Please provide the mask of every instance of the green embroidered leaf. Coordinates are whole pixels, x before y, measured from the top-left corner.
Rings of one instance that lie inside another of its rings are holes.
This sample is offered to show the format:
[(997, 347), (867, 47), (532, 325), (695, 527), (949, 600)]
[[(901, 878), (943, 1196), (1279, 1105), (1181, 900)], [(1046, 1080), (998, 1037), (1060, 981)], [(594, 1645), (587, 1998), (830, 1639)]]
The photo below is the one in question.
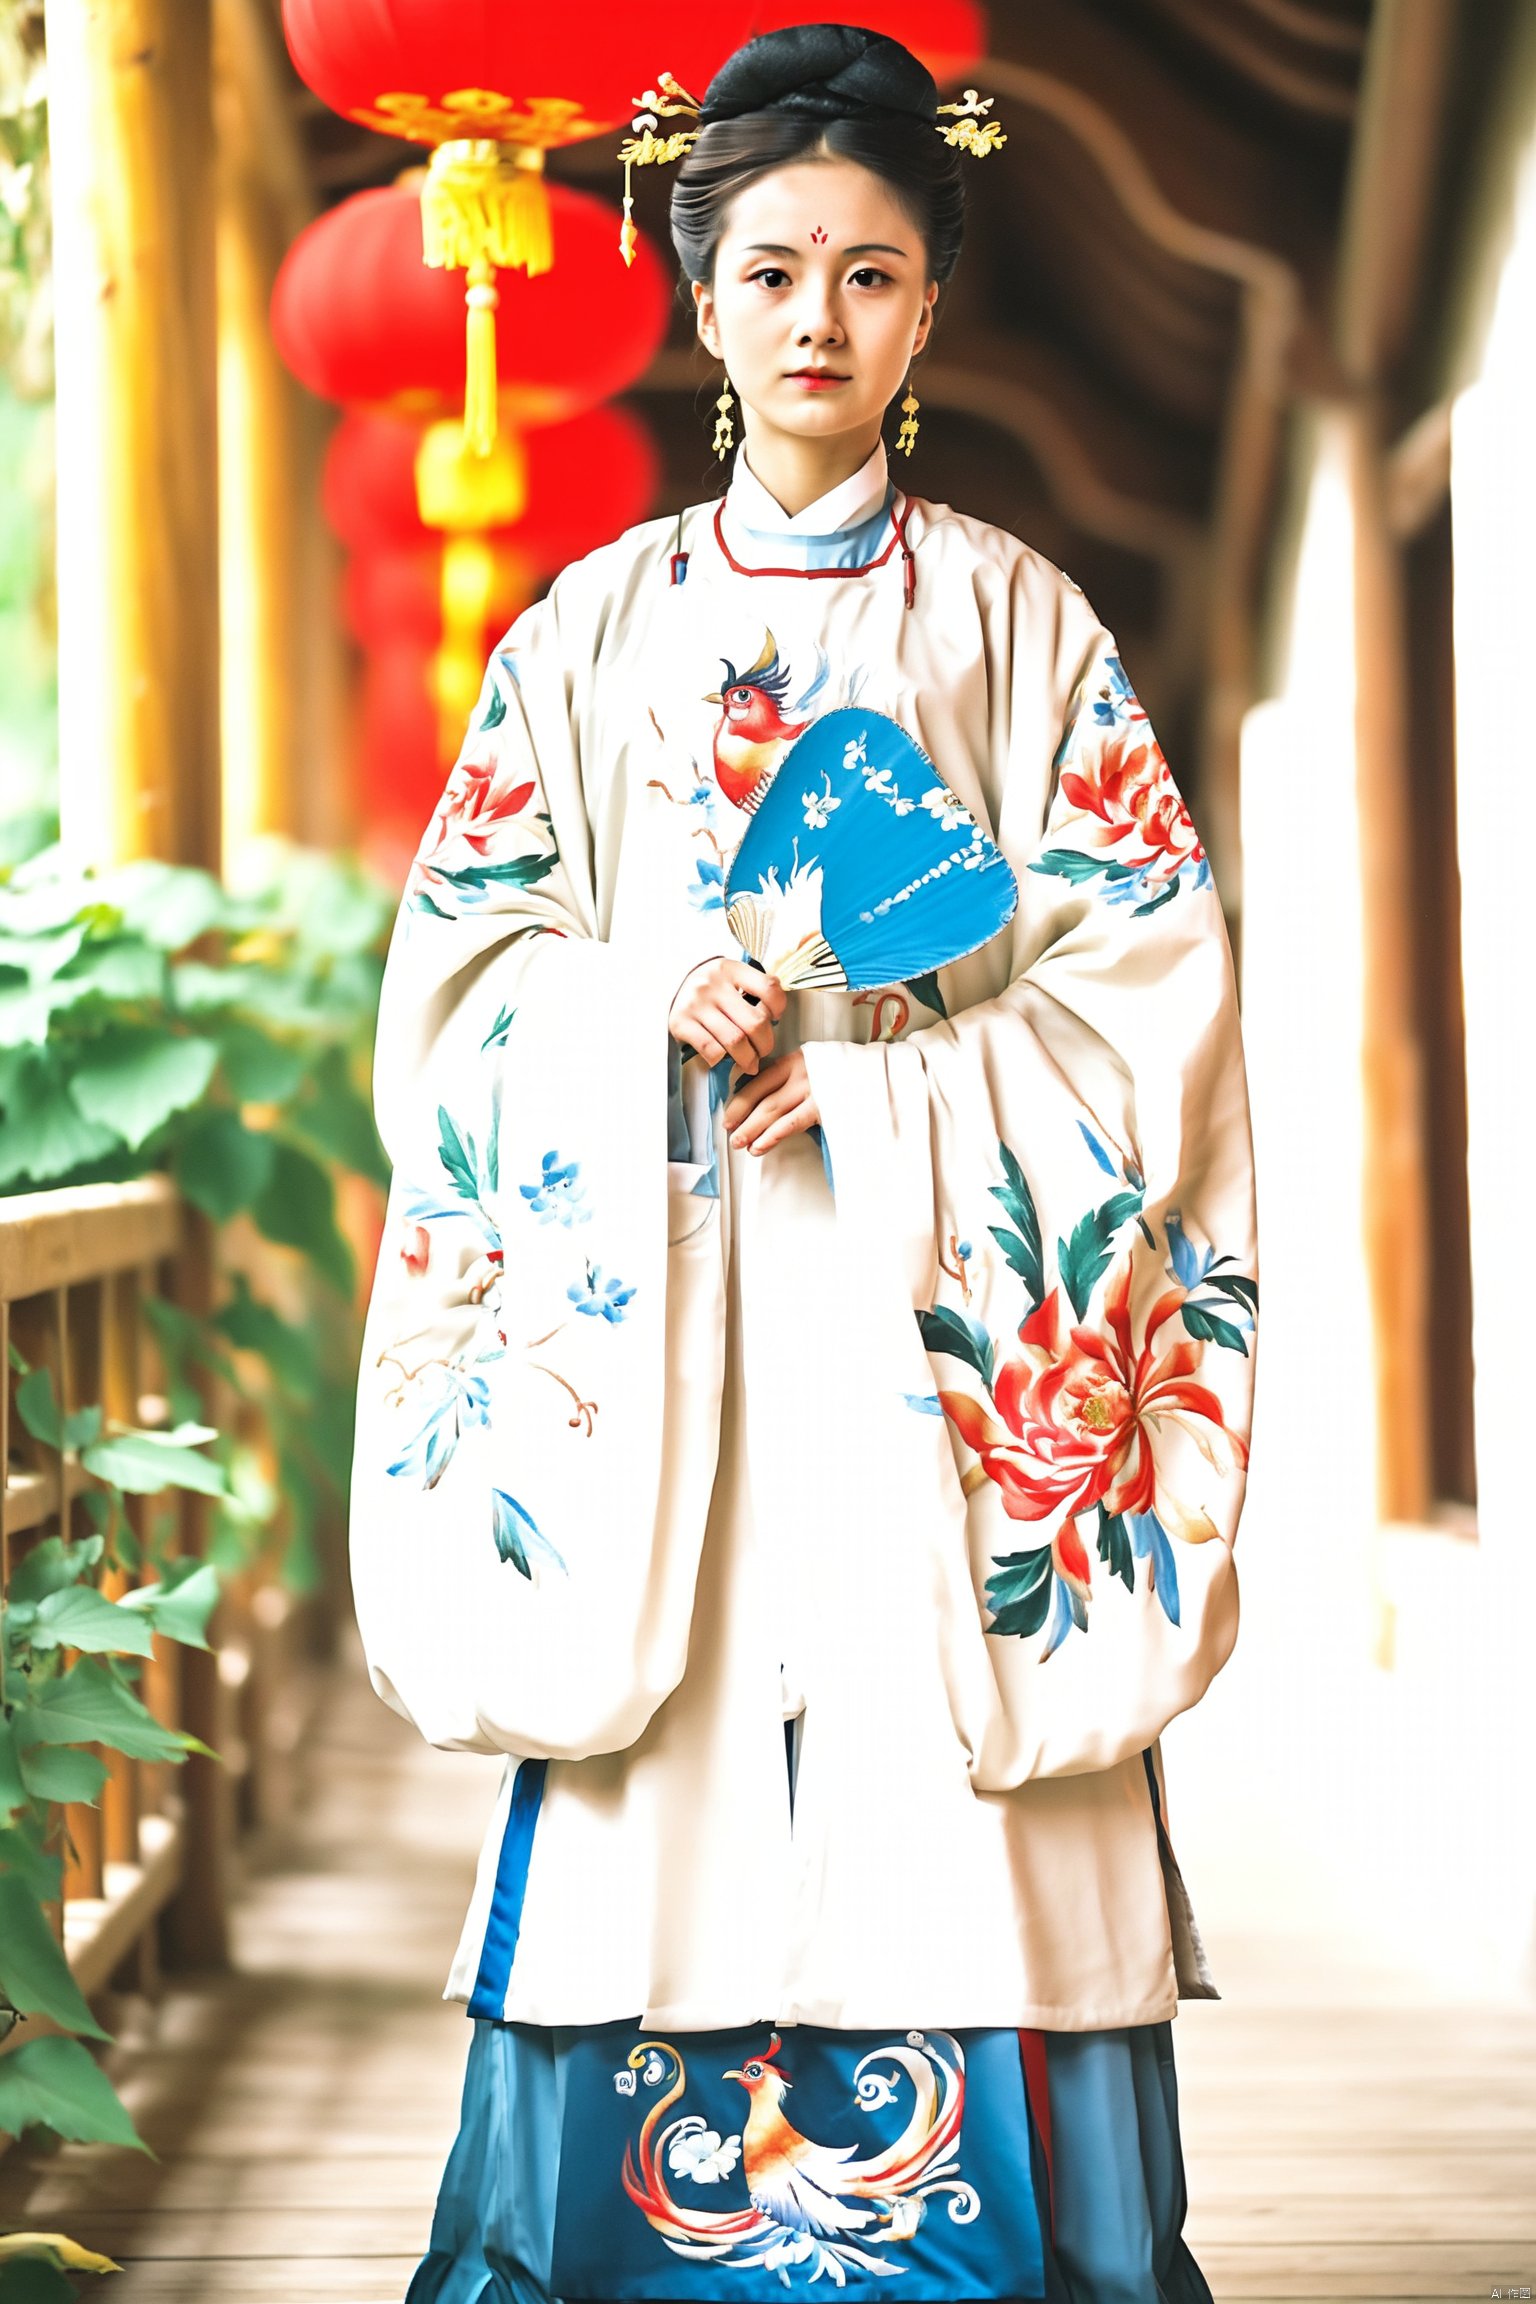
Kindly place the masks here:
[(468, 867), (458, 871), (437, 871), (435, 876), (446, 885), (463, 894), (477, 894), (489, 885), (532, 886), (554, 870), (559, 861), (557, 852), (521, 855), (499, 864)]
[(199, 1036), (175, 1034), (158, 1028), (124, 1026), (103, 1034), (76, 1068), (69, 1082), (71, 1096), (85, 1119), (110, 1128), (132, 1148), (137, 1148), (171, 1115), (196, 1102), (205, 1090), (217, 1063), (217, 1043)]
[(1024, 1282), (1033, 1306), (1042, 1302), (1045, 1292), (1042, 1243), (1038, 1216), (1028, 1182), (1014, 1152), (1000, 1140), (999, 1153), (1006, 1180), (1005, 1184), (989, 1186), (990, 1194), (999, 1200), (1017, 1228), (1019, 1240), (1014, 1247), (998, 1228), (989, 1227), (1012, 1268)]
[(1074, 1230), (1070, 1243), (1057, 1240), (1057, 1270), (1079, 1320), (1084, 1319), (1094, 1286), (1111, 1261), (1113, 1237), (1122, 1224), (1141, 1210), (1141, 1193), (1128, 1191), (1114, 1195), (1082, 1218)]
[(192, 1115), (172, 1151), (171, 1167), (177, 1182), (187, 1199), (220, 1224), (253, 1205), (271, 1180), (275, 1142), (268, 1133), (248, 1128), (235, 1110), (215, 1105)]
[(1204, 1285), (1227, 1294), (1246, 1304), (1256, 1313), (1258, 1307), (1258, 1287), (1255, 1281), (1245, 1276), (1236, 1274), (1222, 1274), (1214, 1269), (1205, 1275)]
[(988, 1225), (989, 1234), (1000, 1247), (1009, 1266), (1024, 1282), (1034, 1302), (1034, 1286), (1039, 1270), (1038, 1262), (1019, 1235), (1004, 1227)]
[(516, 1009), (502, 1007), (489, 1033), (481, 1044), (482, 1053), (494, 1046), (505, 1044), (509, 1029), (516, 1015)]
[(1064, 849), (1052, 849), (1044, 852), (1029, 864), (1028, 869), (1041, 874), (1061, 877), (1076, 885), (1093, 878), (1105, 870), (1104, 861), (1087, 854)]
[(489, 731), (502, 724), (506, 716), (506, 702), (498, 687), (493, 683), (491, 701), (485, 716), (480, 723), (481, 732)]
[(1182, 1308), (1182, 1319), (1188, 1333), (1199, 1340), (1214, 1343), (1224, 1348), (1238, 1351), (1246, 1357), (1248, 1350), (1243, 1334), (1235, 1325), (1202, 1308), (1186, 1303)]
[(1179, 891), (1180, 881), (1175, 877), (1158, 896), (1142, 904), (1132, 907), (1131, 918), (1140, 918), (1149, 915), (1173, 899)]
[(1111, 1514), (1101, 1502), (1097, 1508), (1099, 1518), (1098, 1555), (1109, 1567), (1111, 1574), (1119, 1577), (1129, 1590), (1134, 1590), (1134, 1565), (1130, 1538), (1123, 1515)]
[(31, 1889), (18, 1877), (0, 1870), (0, 1985), (15, 2008), (29, 2014), (43, 2014), (69, 2030), (106, 2041), (115, 2037), (98, 2024), (72, 1976), (63, 1951), (58, 1944)]
[(925, 1347), (929, 1352), (944, 1354), (957, 1358), (979, 1375), (990, 1391), (995, 1351), (991, 1338), (978, 1322), (945, 1306), (917, 1311), (916, 1316)]
[(439, 1105), (438, 1112), (440, 1135), (440, 1159), (459, 1196), (478, 1202), (479, 1196), (478, 1164), (473, 1139), (467, 1132), (461, 1136), (446, 1106)]
[(154, 2157), (105, 2074), (81, 2041), (58, 2034), (34, 2040), (0, 2059), (0, 2132), (16, 2136), (33, 2123), (44, 2126), (70, 2141), (111, 2143), (130, 2146)]
[(907, 987), (921, 1003), (935, 1012), (941, 1017), (947, 1017), (947, 1010), (939, 984), (937, 971), (931, 971), (906, 980)]
[(985, 1589), (988, 1605), (994, 1617), (987, 1629), (990, 1634), (1007, 1637), (1027, 1637), (1041, 1630), (1049, 1611), (1052, 1589), (1051, 1545), (994, 1558), (993, 1566), (1000, 1572), (988, 1579)]

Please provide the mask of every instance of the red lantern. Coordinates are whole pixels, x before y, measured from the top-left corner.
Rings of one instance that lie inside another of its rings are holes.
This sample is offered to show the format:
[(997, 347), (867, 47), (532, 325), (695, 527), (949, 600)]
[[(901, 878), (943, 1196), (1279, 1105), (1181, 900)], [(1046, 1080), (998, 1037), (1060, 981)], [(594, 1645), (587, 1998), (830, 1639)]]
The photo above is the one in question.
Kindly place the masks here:
[[(979, 68), (989, 50), (989, 35), (985, 12), (974, 0), (861, 0), (856, 14), (859, 25), (898, 40), (922, 61), (942, 87)], [(758, 0), (751, 13), (754, 35), (788, 26), (829, 20), (825, 0)]]
[[(351, 559), (343, 580), (342, 603), (345, 625), (360, 648), (373, 651), (406, 642), (433, 652), (443, 638), (443, 545), (435, 541)], [(494, 551), (489, 614), (474, 639), (481, 668), (495, 643), (525, 606), (533, 591), (528, 568), (513, 548), (503, 545)]]
[(577, 11), (515, 3), (469, 6), (462, 0), (284, 0), (284, 26), (299, 75), (335, 110), (369, 127), (435, 147), (421, 194), (421, 257), (427, 266), (465, 270), (468, 313), (464, 421), (468, 445), (484, 454), (495, 436), (501, 336), (496, 268), (522, 267), (530, 278), (563, 259), (554, 201), (542, 176), (543, 151), (603, 132), (630, 118), (661, 68), (700, 88), (744, 33), (751, 0), (669, 0), (664, 38), (668, 54), (655, 54), (657, 35), (645, 10), (590, 0)]
[(641, 93), (667, 68), (698, 96), (728, 53), (743, 40), (752, 11), (742, 0), (669, 0), (659, 20), (628, 0), (590, 0), (567, 12), (510, 0), (475, 6), (454, 0), (284, 0), (282, 22), (299, 75), (332, 109), (368, 127), (431, 144), (460, 139), (490, 139), (541, 150), (584, 139), (629, 121)]
[[(510, 529), (492, 528), (490, 535), (513, 545), (527, 566), (541, 577), (606, 542), (648, 515), (654, 502), (659, 478), (656, 450), (644, 425), (628, 408), (609, 406), (592, 410), (568, 423), (528, 433), (522, 442), (527, 466), (527, 494), (523, 518)], [(423, 430), (421, 426), (353, 410), (337, 425), (327, 450), (321, 497), (330, 526), (354, 554), (371, 555), (422, 542), (432, 535), (417, 510), (415, 464)]]
[(438, 713), (434, 690), (434, 650), (401, 638), (366, 657), (359, 694), (358, 731), (360, 756), (359, 821), (365, 828), (386, 821), (411, 823), (419, 836), (441, 791), (444, 771), (440, 759)]
[[(423, 416), (447, 416), (458, 408), (463, 382), (462, 305), (448, 276), (422, 266), (419, 207), (408, 185), (398, 184), (359, 193), (311, 223), (292, 244), (277, 277), (270, 311), (277, 350), (300, 382), (324, 398)], [(653, 245), (643, 241), (630, 271), (614, 263), (615, 210), (591, 195), (554, 184), (548, 188), (558, 265), (533, 279), (521, 274), (507, 284), (495, 320), (503, 405), (521, 426), (559, 422), (629, 387), (650, 364), (666, 333), (669, 289)]]

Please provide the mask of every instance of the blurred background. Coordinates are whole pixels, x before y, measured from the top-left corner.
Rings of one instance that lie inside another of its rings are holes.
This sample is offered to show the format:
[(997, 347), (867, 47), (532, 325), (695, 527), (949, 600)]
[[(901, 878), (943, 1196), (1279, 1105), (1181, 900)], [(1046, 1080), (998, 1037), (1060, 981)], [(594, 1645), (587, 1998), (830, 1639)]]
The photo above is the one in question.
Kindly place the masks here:
[[(638, 94), (668, 68), (696, 93), (741, 37), (822, 11), (799, 0), (679, 0), (558, 12), (397, 0), (5, 0), (0, 39), (0, 1298), (6, 1345), (0, 1749), (0, 2138), (0, 2229), (56, 2236), (0, 2252), (0, 2298), (72, 2295), (94, 2249), (126, 2297), (386, 2299), (421, 2253), (462, 2069), (462, 2011), (438, 2005), (497, 1764), (429, 1751), (368, 1692), (349, 1614), (344, 1509), (356, 1347), (388, 1181), (367, 1105), (373, 1002), (393, 907), (499, 633), (560, 567), (633, 523), (715, 494), (712, 370), (673, 279), (665, 167), (633, 171), (634, 262), (619, 260), (624, 141)], [(859, 18), (908, 42), (946, 85), (989, 95), (1007, 143), (967, 170), (967, 247), (919, 374), (922, 433), (905, 485), (1014, 531), (1070, 573), (1114, 631), (1211, 854), (1239, 966), (1258, 1158), (1264, 1307), (1238, 1650), (1210, 1693), (1165, 1736), (1172, 1832), (1222, 1998), (1178, 2021), (1194, 2248), (1219, 2296), (1528, 2294), (1536, 2273), (1536, 1718), (1531, 1699), (1532, 1524), (1521, 1475), (1536, 1384), (1523, 1193), (1534, 1100), (1523, 859), (1531, 774), (1525, 679), (1536, 625), (1536, 5), (1495, 0), (865, 0)]]

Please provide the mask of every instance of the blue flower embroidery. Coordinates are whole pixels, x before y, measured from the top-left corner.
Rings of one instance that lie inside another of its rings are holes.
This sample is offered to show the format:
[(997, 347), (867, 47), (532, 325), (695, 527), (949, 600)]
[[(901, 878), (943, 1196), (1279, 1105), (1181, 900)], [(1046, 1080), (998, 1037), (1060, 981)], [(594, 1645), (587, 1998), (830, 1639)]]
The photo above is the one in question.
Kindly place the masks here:
[(602, 1268), (588, 1261), (584, 1278), (569, 1285), (567, 1295), (581, 1314), (600, 1316), (615, 1325), (623, 1319), (625, 1308), (635, 1292), (635, 1287), (604, 1274)]
[(552, 1149), (543, 1155), (538, 1183), (519, 1185), (519, 1192), (542, 1224), (554, 1219), (567, 1227), (590, 1219), (592, 1211), (584, 1205), (585, 1187), (580, 1181), (580, 1163), (575, 1160), (562, 1162), (558, 1151)]
[(695, 860), (696, 881), (687, 890), (690, 905), (701, 912), (724, 909), (724, 892), (725, 868), (721, 862), (702, 857)]
[(522, 1576), (532, 1579), (532, 1561), (546, 1561), (562, 1572), (566, 1572), (566, 1563), (556, 1547), (542, 1532), (524, 1506), (506, 1490), (494, 1487), (491, 1492), (493, 1533), (498, 1555), (505, 1562), (510, 1562)]
[(428, 1394), (428, 1403), (421, 1421), (405, 1440), (397, 1457), (386, 1467), (390, 1476), (418, 1479), (424, 1488), (434, 1488), (451, 1462), (463, 1431), (489, 1422), (490, 1394), (487, 1379), (461, 1363), (439, 1364), (419, 1372), (418, 1394)]

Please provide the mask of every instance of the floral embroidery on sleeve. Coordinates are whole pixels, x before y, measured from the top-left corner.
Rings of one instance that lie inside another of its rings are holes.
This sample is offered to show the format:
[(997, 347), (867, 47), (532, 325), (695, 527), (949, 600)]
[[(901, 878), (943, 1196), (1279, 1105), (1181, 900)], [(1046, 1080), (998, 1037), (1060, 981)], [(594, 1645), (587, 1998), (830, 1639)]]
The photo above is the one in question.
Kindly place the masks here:
[(1091, 674), (1078, 691), (1053, 766), (1059, 773), (1059, 794), (1071, 843), (1049, 846), (1028, 869), (1077, 884), (1100, 878), (1107, 901), (1131, 905), (1133, 918), (1145, 916), (1173, 899), (1181, 889), (1210, 886), (1210, 864), (1161, 748), (1116, 653), (1101, 658), (1097, 690), (1090, 696)]
[(986, 1591), (994, 1635), (1026, 1637), (1050, 1623), (1040, 1660), (1045, 1661), (1073, 1628), (1087, 1632), (1093, 1580), (1088, 1541), (1109, 1573), (1134, 1591), (1138, 1560), (1169, 1621), (1179, 1622), (1178, 1577), (1170, 1536), (1193, 1544), (1219, 1535), (1207, 1511), (1181, 1497), (1169, 1458), (1168, 1431), (1182, 1432), (1219, 1477), (1246, 1463), (1246, 1443), (1227, 1426), (1221, 1399), (1200, 1376), (1207, 1346), (1247, 1354), (1257, 1312), (1257, 1284), (1211, 1247), (1197, 1245), (1173, 1210), (1164, 1219), (1166, 1285), (1138, 1317), (1132, 1310), (1132, 1280), (1146, 1265), (1138, 1237), (1157, 1253), (1157, 1236), (1143, 1214), (1143, 1179), (1131, 1160), (1117, 1161), (1080, 1121), (1089, 1150), (1117, 1186), (1057, 1241), (1050, 1280), (1034, 1197), (1018, 1159), (1006, 1143), (998, 1143), (1003, 1181), (988, 1188), (1010, 1221), (986, 1227), (1006, 1266), (1022, 1283), (1025, 1307), (1015, 1342), (999, 1342), (969, 1310), (974, 1244), (951, 1234), (940, 1265), (961, 1286), (961, 1306), (935, 1305), (916, 1314), (927, 1352), (959, 1362), (980, 1380), (983, 1397), (959, 1389), (908, 1397), (914, 1410), (943, 1413), (978, 1460), (964, 1478), (967, 1494), (983, 1479), (996, 1483), (1008, 1519), (1057, 1525), (1043, 1544), (994, 1557)]

